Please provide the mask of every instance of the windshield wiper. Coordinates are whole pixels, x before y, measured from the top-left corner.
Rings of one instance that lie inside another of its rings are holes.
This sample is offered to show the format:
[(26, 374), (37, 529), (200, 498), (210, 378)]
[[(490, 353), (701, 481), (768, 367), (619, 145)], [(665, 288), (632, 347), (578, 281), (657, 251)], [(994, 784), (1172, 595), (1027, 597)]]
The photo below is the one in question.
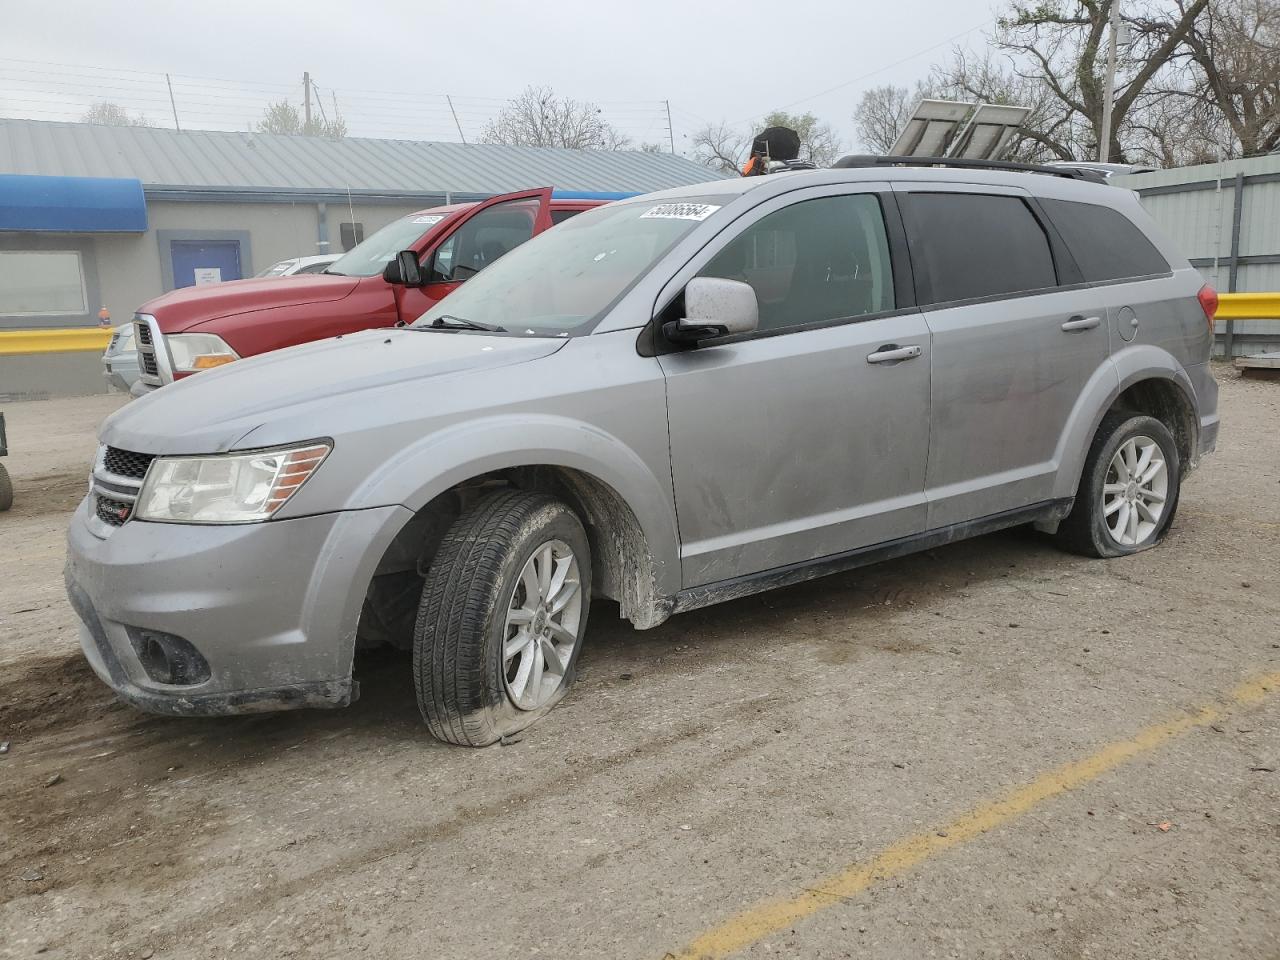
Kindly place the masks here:
[(487, 324), (451, 315), (444, 314), (437, 317), (426, 327), (421, 327), (417, 329), (434, 329), (457, 330), (461, 329), (503, 333), (507, 332), (503, 326)]

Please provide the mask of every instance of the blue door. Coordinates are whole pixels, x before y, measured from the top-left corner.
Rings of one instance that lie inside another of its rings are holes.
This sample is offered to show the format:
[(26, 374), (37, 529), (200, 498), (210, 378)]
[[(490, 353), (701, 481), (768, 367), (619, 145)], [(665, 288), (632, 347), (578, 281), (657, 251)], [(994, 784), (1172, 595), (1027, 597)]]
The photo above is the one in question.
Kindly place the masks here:
[(175, 240), (170, 243), (174, 285), (179, 288), (202, 284), (241, 279), (240, 244), (237, 240), (209, 241), (197, 241)]

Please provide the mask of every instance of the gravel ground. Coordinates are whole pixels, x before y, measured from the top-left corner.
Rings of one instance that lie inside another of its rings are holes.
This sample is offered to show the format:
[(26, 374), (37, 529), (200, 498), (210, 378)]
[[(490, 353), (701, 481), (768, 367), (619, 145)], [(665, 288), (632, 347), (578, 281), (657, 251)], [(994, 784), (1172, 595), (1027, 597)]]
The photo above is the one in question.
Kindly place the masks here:
[[(12, 743), (0, 766), (0, 957), (452, 957), (663, 958), (752, 905), (795, 895), (913, 835), (936, 836), (964, 812), (1183, 711), (1216, 702), (1242, 682), (1280, 669), (1280, 383), (1242, 381), (1223, 366), (1220, 448), (1187, 483), (1175, 528), (1161, 549), (1108, 563), (1068, 557), (1034, 534), (1008, 532), (686, 615), (644, 634), (616, 622), (616, 607), (596, 604), (576, 692), (515, 744), (473, 751), (432, 742), (417, 716), (406, 658), (387, 654), (358, 661), (364, 697), (349, 710), (210, 720), (153, 719), (117, 703), (82, 662), (60, 578), (67, 515), (83, 492), (95, 423), (121, 401), (108, 396), (7, 407), (18, 504), (0, 519), (0, 739)], [(1253, 705), (1235, 706), (1083, 783), (804, 919), (760, 929), (742, 953), (751, 957), (1280, 958), (1280, 685)]]

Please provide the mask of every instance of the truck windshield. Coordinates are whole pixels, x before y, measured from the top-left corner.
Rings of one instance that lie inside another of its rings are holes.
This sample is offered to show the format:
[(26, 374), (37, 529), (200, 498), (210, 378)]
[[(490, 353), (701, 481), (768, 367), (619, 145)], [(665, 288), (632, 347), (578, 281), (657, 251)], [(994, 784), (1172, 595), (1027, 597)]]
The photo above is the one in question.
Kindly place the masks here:
[[(516, 248), (456, 290), (412, 324), (414, 328), (456, 329), (458, 320), (500, 328), (511, 336), (566, 336), (586, 328), (684, 236), (718, 208), (723, 199), (706, 203), (700, 198), (689, 198), (676, 202), (647, 201), (609, 204), (576, 216)], [(445, 315), (456, 319), (432, 326), (433, 322)]]
[(329, 266), (324, 273), (357, 277), (369, 277), (382, 273), (387, 264), (399, 251), (411, 248), (423, 234), (445, 218), (445, 214), (416, 213), (392, 222), (367, 238)]

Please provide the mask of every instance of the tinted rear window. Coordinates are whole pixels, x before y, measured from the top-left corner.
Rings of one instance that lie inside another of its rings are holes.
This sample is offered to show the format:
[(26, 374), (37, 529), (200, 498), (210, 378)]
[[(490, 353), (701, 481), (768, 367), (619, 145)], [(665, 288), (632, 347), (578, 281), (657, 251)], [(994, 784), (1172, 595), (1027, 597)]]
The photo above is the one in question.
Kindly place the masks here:
[(1057, 281), (1048, 238), (1025, 202), (1017, 197), (953, 193), (910, 193), (905, 197), (912, 234), (911, 247), (913, 255), (921, 258), (926, 268), (931, 289), (927, 302), (938, 303), (1003, 295), (1055, 287)]
[(1078, 202), (1042, 199), (1041, 204), (1068, 246), (1086, 281), (1104, 281), (1166, 273), (1171, 269), (1167, 262), (1138, 227), (1121, 213), (1108, 207)]

